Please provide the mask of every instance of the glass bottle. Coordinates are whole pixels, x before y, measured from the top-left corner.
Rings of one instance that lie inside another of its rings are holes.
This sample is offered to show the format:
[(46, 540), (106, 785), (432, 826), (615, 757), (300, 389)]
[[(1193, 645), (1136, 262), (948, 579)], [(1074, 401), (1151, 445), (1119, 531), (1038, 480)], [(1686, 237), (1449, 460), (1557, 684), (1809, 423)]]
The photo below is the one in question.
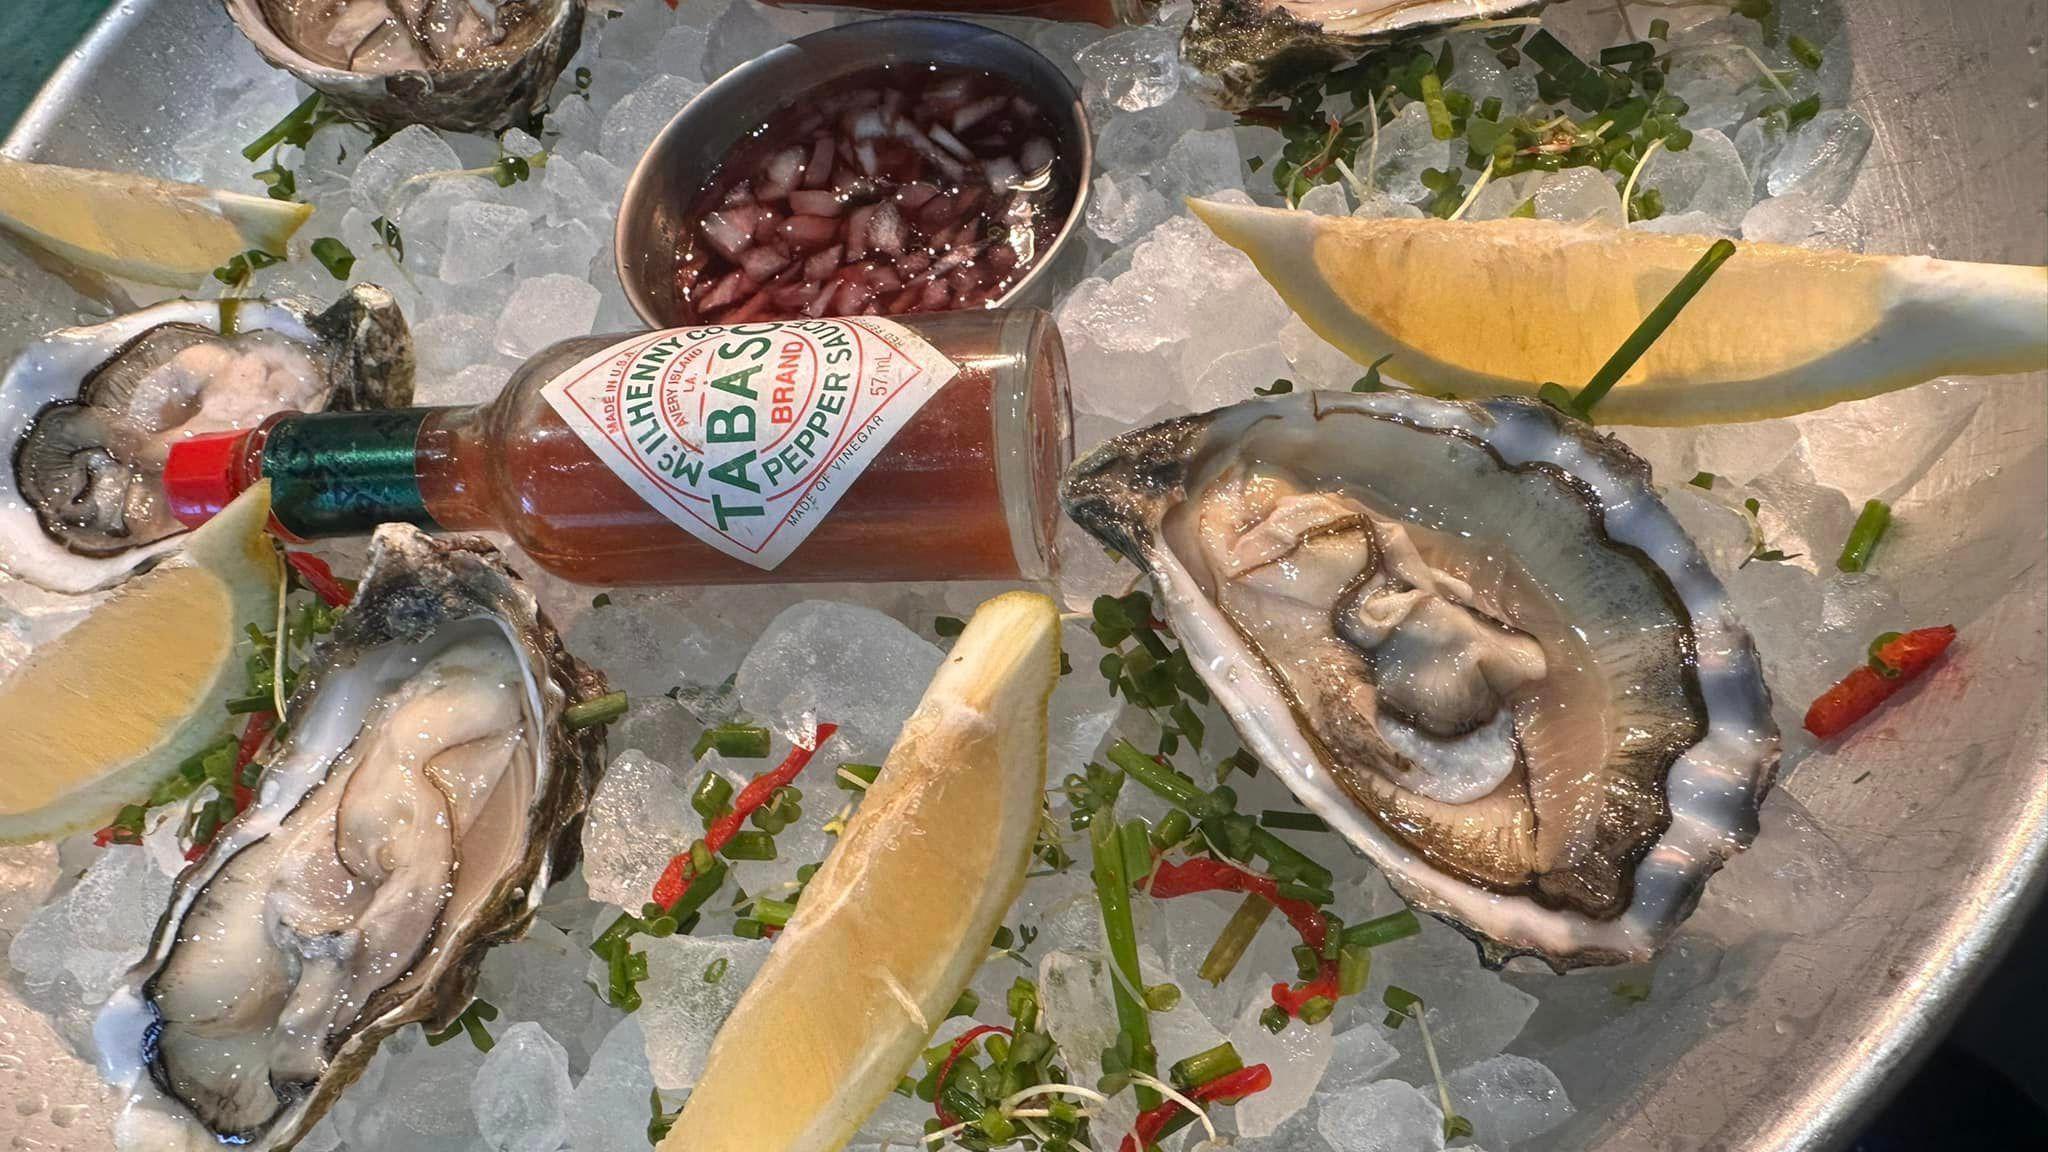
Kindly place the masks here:
[(274, 416), (258, 429), (194, 438), (174, 446), (165, 474), (166, 494), (181, 519), (198, 523), (260, 479), (270, 478), (276, 527), (299, 538), (362, 534), (384, 521), (407, 521), (433, 530), (502, 532), (559, 578), (595, 585), (1050, 578), (1059, 476), (1072, 455), (1065, 357), (1055, 325), (1042, 310), (1023, 309), (677, 329), (570, 339), (528, 359), (495, 400), (479, 406)]

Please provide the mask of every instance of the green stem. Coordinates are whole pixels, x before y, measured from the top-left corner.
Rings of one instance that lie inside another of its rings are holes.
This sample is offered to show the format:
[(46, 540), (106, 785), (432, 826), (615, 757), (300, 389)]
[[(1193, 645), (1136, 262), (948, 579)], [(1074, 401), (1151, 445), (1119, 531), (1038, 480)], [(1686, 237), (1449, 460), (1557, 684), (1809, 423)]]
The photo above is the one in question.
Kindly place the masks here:
[(1232, 1043), (1227, 1042), (1174, 1063), (1170, 1071), (1170, 1083), (1183, 1091), (1193, 1090), (1224, 1076), (1233, 1074), (1245, 1068), (1242, 1058)]
[(1198, 972), (1199, 977), (1212, 985), (1218, 985), (1228, 978), (1274, 909), (1274, 905), (1259, 893), (1251, 893), (1246, 896), (1203, 960)]
[[(1120, 740), (1107, 752), (1107, 758), (1126, 774), (1199, 821), (1218, 814), (1213, 796), (1177, 770), (1148, 756), (1127, 740)], [(1265, 860), (1274, 873), (1325, 889), (1333, 882), (1331, 873), (1310, 857), (1291, 846), (1267, 829), (1255, 826), (1250, 830), (1253, 854)]]
[(1891, 521), (1891, 509), (1882, 501), (1873, 499), (1866, 502), (1847, 540), (1837, 563), (1837, 568), (1842, 572), (1855, 573), (1864, 571), (1872, 552), (1887, 530)]
[(573, 731), (608, 724), (624, 715), (628, 708), (628, 697), (624, 691), (616, 691), (573, 705), (565, 710), (563, 722), (566, 728)]
[(1419, 934), (1421, 924), (1412, 909), (1404, 910), (1347, 927), (1342, 934), (1343, 945), (1371, 948)]
[(1736, 245), (1723, 238), (1715, 242), (1645, 318), (1572, 401), (1573, 412), (1582, 419), (1590, 420), (1592, 410), (1663, 334), (1724, 263), (1736, 252)]
[(309, 119), (318, 108), (323, 99), (323, 94), (316, 91), (306, 98), (281, 120), (257, 139), (242, 150), (245, 159), (253, 162), (259, 159), (272, 148), (281, 142), (297, 127)]
[[(1121, 977), (1110, 980), (1120, 1029), (1130, 1039), (1131, 1069), (1156, 1076), (1156, 1051), (1152, 1043), (1147, 1006), (1128, 990), (1142, 987), (1138, 959), (1137, 939), (1129, 901), (1130, 881), (1125, 872), (1117, 824), (1105, 814), (1099, 814), (1089, 827), (1093, 860), (1093, 874), (1111, 963)], [(1140, 1110), (1158, 1106), (1158, 1093), (1141, 1087), (1137, 1093)]]

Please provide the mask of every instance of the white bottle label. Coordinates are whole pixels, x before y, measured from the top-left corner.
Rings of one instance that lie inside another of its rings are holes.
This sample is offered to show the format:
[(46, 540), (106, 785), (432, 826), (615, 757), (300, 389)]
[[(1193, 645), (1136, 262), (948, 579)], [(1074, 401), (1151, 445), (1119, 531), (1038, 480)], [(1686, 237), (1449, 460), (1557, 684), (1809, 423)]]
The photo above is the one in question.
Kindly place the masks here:
[(880, 318), (857, 318), (681, 328), (637, 335), (584, 360), (545, 385), (541, 395), (606, 466), (663, 515), (707, 544), (764, 570), (773, 570), (803, 542), (904, 424), (959, 371), (957, 366), (903, 326)]

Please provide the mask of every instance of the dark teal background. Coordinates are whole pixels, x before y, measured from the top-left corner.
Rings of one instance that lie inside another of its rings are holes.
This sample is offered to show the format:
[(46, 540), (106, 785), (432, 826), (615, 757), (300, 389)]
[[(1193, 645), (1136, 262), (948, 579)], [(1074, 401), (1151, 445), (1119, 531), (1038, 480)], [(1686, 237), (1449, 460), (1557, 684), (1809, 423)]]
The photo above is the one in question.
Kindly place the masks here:
[(20, 113), (49, 74), (103, 12), (112, 5), (113, 0), (0, 0), (0, 135), (11, 128)]

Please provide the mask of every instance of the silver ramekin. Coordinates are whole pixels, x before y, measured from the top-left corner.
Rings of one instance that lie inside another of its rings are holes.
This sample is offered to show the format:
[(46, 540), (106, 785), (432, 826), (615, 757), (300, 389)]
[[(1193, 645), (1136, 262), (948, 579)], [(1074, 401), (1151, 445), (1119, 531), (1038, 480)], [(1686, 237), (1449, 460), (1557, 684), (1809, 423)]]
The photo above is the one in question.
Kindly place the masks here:
[(1060, 69), (1030, 46), (1010, 36), (968, 22), (934, 17), (894, 17), (860, 22), (815, 32), (772, 50), (716, 80), (678, 112), (641, 157), (626, 185), (615, 233), (616, 270), (632, 307), (650, 326), (666, 327), (683, 314), (677, 302), (676, 267), (688, 210), (735, 145), (777, 111), (802, 99), (806, 92), (882, 65), (935, 63), (980, 70), (1007, 78), (1039, 102), (1059, 134), (1058, 145), (1078, 181), (1072, 208), (1046, 253), (997, 303), (1004, 306), (1051, 303), (1056, 267), (1084, 220), (1093, 160), (1092, 134), (1080, 96)]

